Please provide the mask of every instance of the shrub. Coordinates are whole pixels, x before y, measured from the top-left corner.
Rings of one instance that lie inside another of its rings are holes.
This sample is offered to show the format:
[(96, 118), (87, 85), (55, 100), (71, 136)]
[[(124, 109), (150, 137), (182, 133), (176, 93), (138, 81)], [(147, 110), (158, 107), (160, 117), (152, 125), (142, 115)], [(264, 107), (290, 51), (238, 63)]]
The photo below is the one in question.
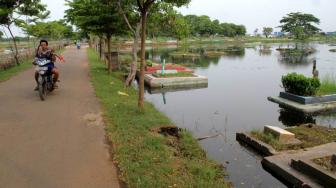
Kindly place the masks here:
[(305, 96), (310, 96), (315, 95), (317, 91), (320, 86), (320, 82), (318, 78), (310, 78), (306, 77), (303, 75), (294, 73), (290, 73), (282, 77), (282, 83), (284, 88), (286, 92), (291, 93), (296, 95)]

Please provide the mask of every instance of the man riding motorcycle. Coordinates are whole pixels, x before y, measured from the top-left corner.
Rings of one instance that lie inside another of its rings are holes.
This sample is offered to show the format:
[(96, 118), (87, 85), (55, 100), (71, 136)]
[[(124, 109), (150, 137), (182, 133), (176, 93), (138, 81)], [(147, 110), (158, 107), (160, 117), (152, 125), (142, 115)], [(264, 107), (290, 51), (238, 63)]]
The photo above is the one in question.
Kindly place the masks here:
[[(39, 46), (36, 53), (35, 58), (34, 65), (37, 60), (46, 60), (51, 62), (47, 65), (52, 71), (53, 76), (54, 74), (53, 80), (54, 84), (54, 88), (56, 88), (58, 87), (56, 83), (58, 80), (59, 76), (59, 72), (57, 68), (56, 68), (54, 64), (56, 61), (56, 55), (53, 49), (50, 49), (48, 46), (48, 41), (46, 40), (41, 40), (39, 44)], [(36, 70), (35, 75), (35, 80), (37, 84), (37, 85), (34, 90), (38, 90), (38, 80), (39, 74)]]

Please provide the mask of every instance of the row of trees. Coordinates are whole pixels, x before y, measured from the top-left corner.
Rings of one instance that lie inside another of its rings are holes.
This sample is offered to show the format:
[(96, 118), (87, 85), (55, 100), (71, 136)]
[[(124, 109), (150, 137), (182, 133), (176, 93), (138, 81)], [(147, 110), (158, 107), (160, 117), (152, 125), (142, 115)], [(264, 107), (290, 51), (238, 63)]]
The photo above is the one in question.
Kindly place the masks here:
[(245, 26), (241, 25), (238, 25), (230, 23), (222, 23), (221, 24), (219, 20), (214, 20), (212, 21), (209, 17), (204, 15), (202, 16), (190, 15), (189, 15), (182, 17), (184, 18), (189, 30), (191, 36), (207, 36), (218, 35), (230, 37), (239, 36), (243, 36), (246, 34), (246, 30)]
[(246, 30), (245, 26), (241, 25), (237, 25), (232, 23), (222, 23), (218, 20), (211, 20), (209, 16), (204, 15), (202, 16), (192, 15), (188, 15), (184, 16), (177, 12), (173, 7), (165, 5), (161, 5), (161, 10), (162, 8), (166, 11), (162, 12), (158, 12), (154, 13), (149, 16), (149, 26), (148, 31), (149, 35), (153, 38), (159, 36), (163, 36), (172, 37), (176, 38), (180, 40), (184, 38), (193, 37), (200, 37), (198, 36), (207, 37), (217, 35), (229, 37), (242, 36), (246, 35)]
[[(111, 38), (113, 34), (114, 36), (125, 35), (132, 36), (134, 40), (131, 70), (127, 79), (126, 85), (129, 85), (134, 80), (137, 64), (138, 39), (141, 38), (141, 58), (139, 84), (139, 96), (138, 105), (140, 109), (144, 109), (144, 83), (145, 61), (145, 41), (147, 33), (147, 23), (153, 23), (158, 22), (154, 17), (159, 17), (163, 19), (160, 15), (170, 15), (170, 13), (174, 13), (173, 7), (179, 7), (188, 4), (191, 0), (71, 0), (73, 1), (67, 0), (67, 4), (69, 8), (66, 12), (66, 19), (73, 24), (90, 35), (93, 34), (97, 36), (102, 40), (106, 37), (108, 46), (108, 69), (110, 73), (112, 71), (111, 52)], [(154, 27), (150, 24), (148, 24), (148, 28)], [(155, 21), (151, 22), (151, 17)], [(165, 23), (159, 23), (159, 25), (163, 25)], [(172, 21), (172, 19), (168, 19), (167, 20)]]
[(48, 16), (50, 12), (46, 10), (46, 5), (41, 4), (40, 0), (0, 0), (0, 25), (8, 31), (12, 39), (14, 44), (15, 50), (14, 59), (19, 66), (18, 48), (17, 47), (16, 40), (11, 28), (14, 25), (21, 28), (31, 23), (44, 19)]
[[(17, 38), (12, 31), (12, 27), (17, 27), (22, 29), (26, 35), (28, 40), (31, 37), (53, 39), (57, 39), (72, 38), (74, 35), (73, 31), (72, 26), (67, 25), (65, 21), (63, 20), (47, 22), (42, 22), (49, 16), (50, 12), (46, 9), (46, 5), (41, 3), (41, 0), (0, 0), (0, 25), (3, 31), (7, 30), (13, 42), (14, 48), (14, 58), (18, 66), (20, 64), (17, 45)], [(0, 31), (0, 38), (2, 38), (5, 33)]]
[(74, 37), (74, 33), (72, 27), (72, 26), (65, 24), (67, 23), (63, 20), (57, 20), (59, 21), (41, 22), (36, 22), (33, 24), (26, 25), (22, 28), (25, 33), (29, 36), (36, 37), (36, 38), (40, 38), (57, 39), (55, 40), (64, 39), (69, 39)]

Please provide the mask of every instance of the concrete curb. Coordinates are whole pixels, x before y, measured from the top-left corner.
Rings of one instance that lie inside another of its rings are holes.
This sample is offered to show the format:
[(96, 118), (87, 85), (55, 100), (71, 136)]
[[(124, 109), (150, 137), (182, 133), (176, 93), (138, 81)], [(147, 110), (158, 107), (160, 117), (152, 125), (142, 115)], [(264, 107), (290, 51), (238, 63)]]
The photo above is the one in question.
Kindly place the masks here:
[(245, 133), (236, 133), (236, 140), (245, 144), (255, 149), (258, 153), (268, 156), (272, 156), (277, 154), (280, 152), (278, 152), (271, 146), (261, 141), (260, 141)]
[(321, 103), (311, 104), (305, 104), (307, 105), (302, 104), (286, 99), (279, 97), (268, 97), (267, 99), (272, 102), (276, 103), (285, 108), (293, 109), (293, 110), (301, 112), (310, 114), (327, 112), (330, 111), (336, 110), (336, 101), (330, 102)]
[(302, 104), (313, 104), (320, 103), (331, 102), (335, 102), (336, 100), (336, 96), (335, 94), (331, 95), (317, 96), (316, 97), (310, 96), (302, 96), (296, 95), (286, 92), (280, 92), (280, 93), (279, 97)]
[[(317, 176), (312, 177), (301, 172), (302, 169), (298, 171), (295, 167), (296, 166), (295, 162), (292, 164), (290, 163), (294, 160), (296, 161), (301, 160), (309, 161), (313, 159), (331, 155), (335, 151), (336, 147), (336, 142), (331, 143), (322, 145), (302, 150), (291, 151), (281, 152), (282, 153), (277, 155), (266, 157), (261, 161), (264, 168), (273, 175), (274, 175), (279, 179), (283, 180), (295, 187), (304, 188), (315, 188), (324, 187), (317, 183), (321, 181), (319, 181), (313, 178), (320, 178)], [(336, 185), (332, 185), (332, 187), (336, 187)], [(330, 187), (329, 185), (325, 187)]]
[(203, 76), (197, 75), (195, 73), (195, 77), (183, 77), (163, 78), (157, 78), (149, 74), (146, 74), (145, 77), (145, 83), (151, 88), (162, 88), (177, 87), (181, 88), (182, 87), (188, 87), (208, 84), (208, 78)]
[(305, 159), (292, 159), (291, 162), (291, 167), (292, 167), (298, 171), (302, 172), (302, 173), (307, 175), (310, 177), (314, 178), (322, 185), (326, 187), (336, 187), (336, 180), (335, 175), (330, 172), (329, 172), (318, 165), (314, 163), (309, 160)]

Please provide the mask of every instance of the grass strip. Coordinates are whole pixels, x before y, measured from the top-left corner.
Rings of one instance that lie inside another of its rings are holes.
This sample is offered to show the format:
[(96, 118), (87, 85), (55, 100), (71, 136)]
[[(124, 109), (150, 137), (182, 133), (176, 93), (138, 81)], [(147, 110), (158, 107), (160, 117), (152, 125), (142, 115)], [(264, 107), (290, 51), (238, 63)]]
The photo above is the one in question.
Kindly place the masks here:
[(5, 81), (9, 79), (13, 76), (14, 76), (20, 72), (28, 69), (32, 67), (33, 66), (31, 62), (31, 60), (26, 59), (21, 61), (20, 65), (16, 65), (10, 68), (4, 70), (0, 70), (0, 82)]
[[(165, 136), (151, 130), (159, 126), (172, 125), (172, 122), (163, 114), (155, 109), (153, 105), (149, 103), (145, 102), (145, 111), (139, 111), (137, 107), (137, 91), (133, 88), (125, 88), (121, 78), (123, 74), (119, 72), (107, 74), (104, 64), (98, 59), (98, 55), (93, 49), (89, 49), (88, 54), (90, 65), (90, 74), (97, 96), (102, 104), (107, 132), (112, 142), (114, 159), (119, 167), (121, 180), (125, 182), (128, 187), (150, 188), (165, 187), (231, 187), (224, 179), (224, 171), (214, 162), (208, 159), (196, 140), (186, 131), (182, 131), (179, 138), (169, 136)], [(121, 96), (120, 93), (127, 93)]]

